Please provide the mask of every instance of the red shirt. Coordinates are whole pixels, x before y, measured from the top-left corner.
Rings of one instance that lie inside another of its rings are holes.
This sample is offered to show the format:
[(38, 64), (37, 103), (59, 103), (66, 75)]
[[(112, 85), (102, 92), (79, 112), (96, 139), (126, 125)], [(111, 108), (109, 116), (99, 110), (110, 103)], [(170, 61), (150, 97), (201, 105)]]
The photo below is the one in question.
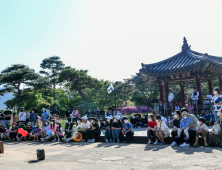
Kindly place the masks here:
[(154, 128), (154, 126), (157, 126), (157, 122), (156, 121), (150, 122), (152, 121), (148, 121), (148, 127)]

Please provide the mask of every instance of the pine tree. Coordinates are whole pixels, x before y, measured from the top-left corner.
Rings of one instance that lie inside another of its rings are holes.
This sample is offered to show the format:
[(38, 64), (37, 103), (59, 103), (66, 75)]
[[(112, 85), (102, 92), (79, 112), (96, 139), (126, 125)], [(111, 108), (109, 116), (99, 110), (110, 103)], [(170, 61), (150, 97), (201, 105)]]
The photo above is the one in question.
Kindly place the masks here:
[(57, 82), (59, 75), (59, 74), (63, 68), (64, 67), (64, 63), (59, 59), (61, 58), (57, 56), (53, 56), (45, 59), (44, 58), (41, 64), (40, 65), (40, 66), (43, 70), (40, 71), (40, 73), (46, 75), (46, 78), (50, 80), (50, 84), (52, 85), (53, 91), (53, 96), (55, 101), (55, 90)]

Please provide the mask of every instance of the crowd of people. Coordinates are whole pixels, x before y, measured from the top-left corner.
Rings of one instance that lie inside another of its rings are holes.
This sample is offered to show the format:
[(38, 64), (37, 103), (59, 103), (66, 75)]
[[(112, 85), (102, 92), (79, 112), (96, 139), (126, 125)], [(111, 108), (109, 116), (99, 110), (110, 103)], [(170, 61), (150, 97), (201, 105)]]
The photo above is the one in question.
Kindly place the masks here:
[[(116, 110), (114, 107), (109, 107), (103, 120), (99, 120), (95, 117), (89, 121), (87, 115), (80, 117), (77, 107), (72, 110), (68, 107), (65, 113), (65, 119), (66, 121), (64, 130), (60, 121), (60, 112), (56, 106), (53, 111), (50, 111), (50, 107), (43, 108), (42, 111), (41, 116), (38, 116), (38, 112), (33, 105), (30, 113), (27, 108), (20, 108), (17, 122), (13, 121), (11, 108), (7, 106), (7, 110), (0, 114), (0, 139), (11, 141), (31, 140), (35, 142), (41, 141), (44, 142), (48, 140), (57, 141), (69, 142), (73, 140), (73, 134), (77, 132), (82, 135), (82, 142), (96, 142), (96, 137), (104, 133), (104, 141), (108, 143), (119, 142), (133, 143), (134, 128), (140, 127), (147, 127), (147, 134), (148, 144), (165, 144), (165, 138), (172, 136), (172, 146), (179, 146), (183, 147), (192, 145), (194, 146), (198, 146), (199, 135), (203, 137), (205, 146), (208, 146), (207, 139), (209, 135), (209, 145), (222, 146), (222, 110), (221, 106), (222, 98), (219, 88), (214, 88), (214, 93), (215, 95), (212, 99), (213, 110), (209, 111), (207, 110), (197, 115), (191, 114), (193, 113), (190, 104), (186, 107), (177, 107), (177, 110), (173, 111), (172, 115), (167, 118), (163, 116), (162, 112), (164, 108), (160, 101), (159, 114), (142, 115), (136, 114), (128, 121), (128, 117), (123, 117), (119, 109)], [(213, 130), (209, 132), (208, 126), (213, 126)], [(99, 108), (96, 109), (97, 117), (99, 116)], [(24, 136), (21, 132), (23, 130), (26, 132)], [(153, 135), (154, 141), (152, 138)]]

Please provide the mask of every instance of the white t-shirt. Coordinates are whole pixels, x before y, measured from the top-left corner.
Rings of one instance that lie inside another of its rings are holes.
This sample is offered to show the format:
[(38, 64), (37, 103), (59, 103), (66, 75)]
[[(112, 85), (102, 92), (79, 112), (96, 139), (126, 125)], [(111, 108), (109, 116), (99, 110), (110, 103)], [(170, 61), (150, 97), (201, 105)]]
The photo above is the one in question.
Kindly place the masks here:
[(91, 127), (91, 126), (89, 121), (85, 122), (87, 123), (82, 122), (79, 127), (82, 129), (87, 129)]
[(161, 122), (157, 122), (157, 130), (162, 130), (165, 134), (164, 138), (168, 137), (169, 135), (170, 137), (170, 131), (168, 127), (165, 123), (164, 121), (159, 121)]
[(199, 121), (197, 125), (197, 130), (201, 130), (200, 129), (204, 130), (208, 132), (209, 130), (206, 124), (205, 123), (201, 125), (200, 126)]
[(20, 112), (19, 115), (19, 121), (26, 121), (26, 113), (24, 112)]

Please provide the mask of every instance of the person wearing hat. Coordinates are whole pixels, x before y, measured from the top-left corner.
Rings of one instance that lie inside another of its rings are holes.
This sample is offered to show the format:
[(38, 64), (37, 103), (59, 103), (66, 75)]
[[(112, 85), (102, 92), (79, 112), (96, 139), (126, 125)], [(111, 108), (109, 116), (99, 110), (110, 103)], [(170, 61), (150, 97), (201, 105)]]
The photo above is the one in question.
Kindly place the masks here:
[(205, 115), (203, 117), (205, 118), (205, 122), (204, 123), (208, 126), (212, 126), (212, 120), (213, 118), (211, 114), (210, 116), (209, 110), (206, 110)]
[(111, 130), (112, 125), (112, 121), (113, 117), (111, 115), (107, 117), (106, 116), (107, 121), (105, 125), (105, 140), (107, 143), (112, 142), (112, 128)]
[(24, 112), (24, 108), (22, 107), (20, 108), (19, 117), (19, 121), (27, 122), (26, 121), (26, 112)]
[(8, 106), (6, 110), (5, 112), (4, 110), (4, 124), (5, 128), (8, 124), (11, 124), (11, 118), (12, 112), (10, 106)]
[(82, 138), (84, 138), (80, 141), (84, 142), (88, 141), (90, 138), (91, 133), (90, 135), (91, 127), (90, 122), (89, 122), (87, 117), (85, 116), (84, 116), (80, 119), (82, 119), (82, 121), (80, 125), (77, 127), (79, 127), (78, 131), (82, 134)]
[(48, 113), (47, 113), (45, 108), (42, 108), (41, 121), (42, 119), (42, 125), (45, 125), (45, 122), (48, 121), (48, 117), (49, 117)]
[(125, 117), (122, 119), (124, 123), (123, 122), (122, 130), (122, 134), (126, 136), (127, 140), (126, 142), (128, 143), (132, 143), (133, 134), (134, 134), (132, 130), (132, 125), (128, 122), (128, 118), (126, 117)]
[(114, 123), (112, 125), (111, 130), (112, 128), (112, 133), (113, 141), (115, 144), (115, 140), (119, 143), (120, 142), (119, 137), (119, 135), (121, 131), (122, 127), (122, 123), (120, 121), (121, 118), (118, 114), (114, 119)]
[(26, 126), (26, 131), (28, 132), (27, 139), (27, 140), (31, 140), (32, 134), (32, 129), (31, 122), (28, 122)]

